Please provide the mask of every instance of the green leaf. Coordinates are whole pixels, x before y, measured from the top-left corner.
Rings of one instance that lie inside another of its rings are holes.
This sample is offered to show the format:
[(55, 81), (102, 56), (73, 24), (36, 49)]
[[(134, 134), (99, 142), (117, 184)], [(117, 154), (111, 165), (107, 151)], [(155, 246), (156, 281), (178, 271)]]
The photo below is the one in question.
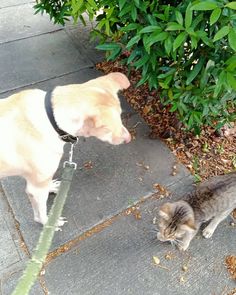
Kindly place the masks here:
[(150, 25), (150, 26), (145, 27), (139, 31), (140, 34), (144, 33), (148, 33), (153, 32), (158, 30), (161, 31), (161, 27), (157, 26)]
[(229, 66), (225, 69), (228, 71), (233, 71), (236, 67), (236, 56), (233, 56), (229, 58), (225, 63), (227, 65)]
[(175, 70), (177, 69), (173, 68), (171, 69), (167, 72), (163, 74), (158, 75), (157, 77), (160, 79), (166, 78), (167, 77), (171, 75), (177, 71)]
[(210, 75), (210, 73), (212, 69), (213, 67), (214, 69), (215, 63), (213, 60), (208, 60), (208, 61), (203, 72), (202, 74), (201, 72), (200, 87), (202, 89), (207, 85)]
[(188, 79), (186, 81), (186, 85), (189, 85), (195, 78), (199, 73), (201, 70), (203, 66), (205, 59), (206, 58), (201, 57), (198, 62), (194, 67), (193, 69), (188, 76)]
[(120, 46), (118, 44), (114, 43), (103, 43), (105, 44), (98, 45), (97, 44), (96, 49), (107, 51), (114, 50), (118, 48), (120, 48)]
[(131, 23), (126, 26), (121, 28), (120, 30), (124, 32), (125, 32), (138, 29), (140, 26), (139, 24), (135, 23)]
[(164, 45), (165, 49), (167, 54), (169, 55), (171, 51), (173, 44), (173, 42), (171, 36), (170, 36), (165, 40)]
[(232, 87), (232, 89), (236, 90), (236, 80), (232, 73), (228, 72), (227, 73), (227, 80), (228, 84)]
[(236, 51), (236, 30), (232, 28), (231, 28), (228, 35), (228, 39), (230, 47), (235, 51)]
[(164, 12), (165, 18), (167, 21), (169, 19), (170, 9), (170, 5), (166, 5)]
[(165, 15), (163, 14), (155, 14), (153, 15), (160, 19), (164, 21), (166, 21)]
[(94, 10), (97, 10), (98, 8), (94, 0), (87, 0), (87, 1)]
[(126, 0), (119, 0), (119, 7), (121, 11), (124, 6), (126, 2)]
[(181, 32), (174, 41), (173, 46), (173, 51), (174, 51), (182, 45), (185, 41), (187, 37), (187, 33), (185, 32)]
[(192, 22), (192, 15), (191, 4), (192, 6), (191, 1), (187, 7), (185, 15), (185, 27), (188, 28), (191, 26)]
[(200, 37), (203, 42), (208, 46), (211, 47), (215, 47), (213, 46), (213, 42), (212, 40), (208, 38), (207, 33), (204, 31), (199, 30), (199, 31), (196, 32), (198, 36), (199, 37)]
[(138, 9), (140, 5), (140, 1), (138, 0), (134, 0), (135, 4), (135, 5)]
[(132, 47), (134, 44), (138, 43), (141, 37), (139, 36), (141, 35), (138, 35), (134, 36), (134, 37), (130, 39), (126, 46), (128, 48)]
[(196, 49), (198, 45), (198, 39), (194, 36), (190, 36), (191, 42), (191, 49)]
[(127, 63), (128, 64), (129, 64), (136, 58), (138, 54), (136, 50), (133, 50), (128, 58)]
[(131, 13), (131, 17), (134, 22), (136, 21), (137, 17), (137, 8), (134, 6), (132, 6)]
[(145, 48), (147, 51), (148, 53), (150, 50), (150, 48), (154, 43), (162, 41), (168, 38), (169, 34), (166, 32), (153, 32), (147, 39), (146, 41)]
[(106, 20), (105, 23), (105, 31), (107, 36), (111, 35), (110, 23), (109, 20)]
[(226, 73), (223, 71), (222, 71), (219, 76), (219, 78), (216, 84), (214, 91), (213, 97), (216, 98), (217, 98), (219, 94), (221, 91), (222, 87), (226, 80)]
[(177, 22), (182, 26), (183, 26), (183, 17), (180, 11), (176, 10), (175, 13)]
[(173, 104), (170, 110), (168, 111), (173, 112), (177, 110), (177, 104)]
[(202, 1), (202, 2), (192, 5), (191, 10), (198, 10), (202, 11), (213, 10), (218, 7), (217, 4), (211, 1)]
[(141, 80), (136, 84), (136, 87), (138, 87), (145, 83), (149, 78), (149, 75), (143, 75)]
[(107, 59), (108, 61), (113, 60), (115, 60), (121, 52), (121, 47), (117, 47), (116, 49), (112, 50), (110, 55), (109, 55)]
[(120, 10), (119, 17), (123, 17), (125, 14), (130, 14), (131, 12), (132, 7), (130, 4), (125, 6)]
[(133, 64), (136, 68), (137, 69), (138, 69), (144, 65), (145, 64), (146, 64), (149, 59), (150, 58), (148, 54), (145, 55), (140, 59)]
[(235, 10), (236, 10), (236, 1), (233, 1), (228, 3), (224, 6), (229, 8)]
[(211, 14), (210, 19), (210, 25), (212, 25), (217, 22), (221, 14), (221, 9), (218, 7), (214, 9)]
[(169, 24), (165, 30), (168, 31), (185, 30), (183, 29), (185, 28), (181, 25), (177, 23), (173, 22), (174, 23), (169, 23)]
[(229, 31), (229, 26), (225, 26), (221, 28), (215, 35), (213, 39), (213, 42), (215, 42), (221, 39), (227, 35), (228, 35)]

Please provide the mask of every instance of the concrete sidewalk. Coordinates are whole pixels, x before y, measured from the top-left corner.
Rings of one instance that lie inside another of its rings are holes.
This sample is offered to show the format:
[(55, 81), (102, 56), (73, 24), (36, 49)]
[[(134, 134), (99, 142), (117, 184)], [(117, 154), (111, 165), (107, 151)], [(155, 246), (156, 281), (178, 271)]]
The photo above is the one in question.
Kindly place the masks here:
[[(171, 194), (170, 198), (174, 199), (192, 189), (192, 177), (183, 165), (179, 164), (171, 152), (161, 141), (148, 139), (148, 128), (143, 121), (127, 104), (122, 97), (124, 123), (135, 132), (136, 138), (129, 145), (111, 146), (95, 139), (81, 140), (76, 150), (75, 157), (78, 167), (63, 213), (68, 220), (62, 231), (55, 234), (48, 263), (31, 291), (33, 295), (45, 294), (62, 295), (60, 294), (105, 295), (137, 294), (158, 295), (177, 294), (181, 295), (190, 294), (207, 295), (226, 294), (235, 287), (235, 283), (229, 277), (224, 264), (225, 255), (236, 254), (235, 228), (229, 226), (229, 219), (222, 223), (211, 240), (203, 239), (199, 234), (194, 240), (186, 253), (181, 253), (170, 245), (158, 242), (152, 230), (152, 220), (156, 213), (156, 209), (163, 201), (158, 198), (158, 190), (154, 189), (154, 184), (165, 186)], [(103, 58), (102, 54), (94, 49), (94, 44), (90, 44), (88, 35), (90, 27), (72, 26), (63, 27), (50, 23), (48, 16), (35, 15), (32, 6), (35, 2), (24, 0), (0, 0), (0, 99), (25, 88), (39, 88), (48, 90), (55, 86), (86, 81), (103, 74), (95, 70), (94, 64)], [(12, 177), (1, 180), (0, 199), (0, 295), (11, 294), (37, 242), (41, 229), (40, 225), (33, 222), (32, 210), (24, 191), (24, 180), (18, 177)], [(153, 264), (153, 256), (158, 256), (161, 262), (160, 267)], [(173, 165), (177, 166), (177, 174), (172, 176)], [(56, 174), (59, 178), (62, 170), (61, 164)], [(187, 266), (187, 272), (182, 270), (183, 265)], [(49, 205), (53, 202), (50, 198)]]

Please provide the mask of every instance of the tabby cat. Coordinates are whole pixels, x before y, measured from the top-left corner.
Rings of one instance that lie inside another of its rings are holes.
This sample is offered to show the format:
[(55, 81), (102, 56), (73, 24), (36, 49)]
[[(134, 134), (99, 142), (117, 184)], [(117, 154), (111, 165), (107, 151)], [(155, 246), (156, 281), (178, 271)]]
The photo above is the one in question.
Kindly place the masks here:
[(176, 202), (163, 204), (160, 209), (159, 212), (160, 219), (158, 224), (159, 226), (159, 231), (156, 237), (161, 241), (169, 241), (173, 244), (177, 245), (180, 250), (186, 250), (189, 246), (190, 242), (197, 233), (202, 223), (206, 222), (210, 220), (209, 224), (203, 229), (203, 236), (206, 238), (210, 238), (221, 221), (227, 217), (236, 206), (236, 172), (233, 172), (226, 175), (218, 176), (213, 177), (199, 185), (193, 193), (189, 194), (182, 200)]

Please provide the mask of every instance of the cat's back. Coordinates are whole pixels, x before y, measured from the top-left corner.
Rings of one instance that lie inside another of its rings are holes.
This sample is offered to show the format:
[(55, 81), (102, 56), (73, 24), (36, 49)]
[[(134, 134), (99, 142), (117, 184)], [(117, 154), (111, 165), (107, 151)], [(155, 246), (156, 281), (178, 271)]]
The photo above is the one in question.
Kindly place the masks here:
[(213, 193), (222, 192), (234, 189), (236, 194), (236, 172), (232, 172), (225, 175), (221, 175), (212, 177), (208, 180), (200, 184), (197, 188), (198, 191), (201, 191), (207, 189)]
[(214, 216), (222, 211), (225, 211), (236, 207), (236, 172), (235, 172), (224, 175), (218, 176), (213, 177), (197, 186), (196, 190), (188, 199), (188, 201), (196, 213), (196, 212), (200, 212), (201, 218), (207, 220), (213, 216)]

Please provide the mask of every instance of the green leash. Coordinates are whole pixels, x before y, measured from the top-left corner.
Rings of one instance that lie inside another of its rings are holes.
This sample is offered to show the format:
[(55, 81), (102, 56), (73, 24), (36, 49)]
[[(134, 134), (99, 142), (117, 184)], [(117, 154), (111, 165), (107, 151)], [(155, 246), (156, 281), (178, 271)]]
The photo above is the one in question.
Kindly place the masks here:
[(64, 167), (61, 182), (58, 193), (55, 199), (52, 207), (50, 211), (47, 223), (45, 224), (41, 233), (39, 239), (38, 243), (34, 251), (31, 259), (28, 263), (26, 268), (15, 289), (11, 295), (27, 295), (36, 280), (45, 260), (53, 239), (55, 231), (57, 230), (57, 223), (62, 213), (63, 208), (68, 194), (73, 177), (74, 172), (78, 166), (72, 160), (74, 144), (71, 144), (71, 149), (69, 153), (69, 161), (64, 162)]

